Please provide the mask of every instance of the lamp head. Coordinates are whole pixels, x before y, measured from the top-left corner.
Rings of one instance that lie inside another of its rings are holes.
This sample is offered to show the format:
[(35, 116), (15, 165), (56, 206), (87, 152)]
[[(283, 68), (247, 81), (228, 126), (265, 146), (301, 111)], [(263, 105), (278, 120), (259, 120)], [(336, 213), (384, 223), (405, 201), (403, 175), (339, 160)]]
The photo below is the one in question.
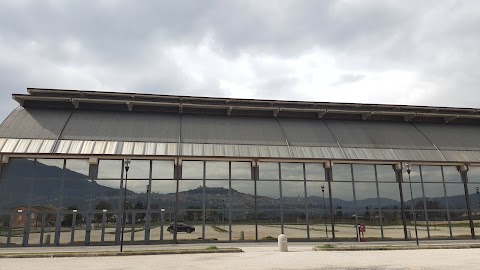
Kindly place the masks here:
[(406, 163), (405, 166), (407, 170), (407, 173), (410, 174), (411, 170), (411, 165), (408, 163)]
[(129, 159), (125, 159), (124, 163), (125, 169), (128, 173), (130, 161)]
[(323, 193), (324, 191), (324, 187), (325, 189), (324, 185), (321, 185), (321, 189)]

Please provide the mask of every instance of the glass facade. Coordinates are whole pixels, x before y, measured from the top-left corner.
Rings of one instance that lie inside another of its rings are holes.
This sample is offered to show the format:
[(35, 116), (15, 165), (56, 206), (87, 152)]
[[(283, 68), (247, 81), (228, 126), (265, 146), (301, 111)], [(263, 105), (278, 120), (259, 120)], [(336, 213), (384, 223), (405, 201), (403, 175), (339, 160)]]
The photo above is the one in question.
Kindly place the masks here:
[[(470, 219), (478, 232), (480, 225), (480, 167), (471, 166), (465, 177), (453, 166), (411, 166), (411, 172), (398, 175), (392, 165), (372, 164), (337, 164), (325, 170), (323, 163), (281, 162), (262, 162), (236, 161), (184, 160), (176, 167), (173, 160), (130, 160), (128, 174), (124, 169), (126, 161), (101, 159), (92, 163), (87, 159), (12, 158), (2, 166), (0, 184), (0, 245), (86, 245), (119, 244), (124, 210), (125, 218), (124, 243), (167, 243), (187, 241), (225, 242), (232, 241), (275, 241), (280, 233), (285, 233), (291, 240), (314, 241), (402, 240), (415, 238), (415, 221), (419, 238), (427, 239), (472, 238)], [(365, 224), (365, 232), (359, 233), (359, 224)]]

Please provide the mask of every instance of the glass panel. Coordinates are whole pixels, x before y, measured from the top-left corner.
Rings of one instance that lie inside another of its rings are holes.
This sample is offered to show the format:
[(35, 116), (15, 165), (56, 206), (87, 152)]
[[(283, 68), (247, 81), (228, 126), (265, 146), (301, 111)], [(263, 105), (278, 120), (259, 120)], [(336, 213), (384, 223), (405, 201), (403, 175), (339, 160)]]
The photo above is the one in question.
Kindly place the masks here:
[(185, 179), (203, 179), (203, 166), (204, 162), (202, 161), (183, 161), (182, 164), (182, 178)]
[(468, 186), (468, 190), (469, 194), (468, 199), (469, 197), (470, 206), (473, 212), (474, 211), (480, 211), (480, 183), (470, 183), (466, 186)]
[(150, 161), (148, 160), (131, 160), (130, 164), (129, 165), (130, 168), (128, 172), (128, 178), (131, 179), (149, 179), (150, 171)]
[(443, 211), (428, 211), (429, 227), (430, 233), (430, 237), (433, 238), (450, 238), (450, 230), (448, 221), (447, 212)]
[(445, 209), (446, 207), (444, 193), (444, 187), (442, 183), (424, 183), (425, 197), (425, 198), (427, 205), (427, 209)]
[(365, 165), (353, 164), (354, 178), (355, 181), (367, 181), (374, 182), (376, 181), (375, 176), (374, 165)]
[(6, 212), (1, 212), (0, 210), (0, 247), (5, 246), (6, 246), (7, 241), (8, 231), (10, 219), (10, 213), (5, 211)]
[(339, 240), (356, 240), (357, 238), (355, 226), (356, 225), (354, 208), (353, 189), (351, 182), (331, 182), (332, 195), (332, 201), (333, 201), (336, 236)]
[(449, 209), (466, 209), (467, 207), (466, 202), (464, 185), (461, 183), (456, 184), (446, 183), (445, 186), (447, 194), (447, 198), (449, 207)]
[(422, 172), (423, 182), (443, 182), (441, 171), (441, 167), (439, 166), (422, 166)]
[(324, 210), (328, 210), (329, 208), (329, 200), (328, 183), (314, 182), (308, 182), (306, 183), (307, 187), (307, 205), (308, 203), (310, 209), (314, 208)]
[(413, 201), (415, 209), (424, 209), (424, 203), (422, 191), (422, 187), (421, 183), (416, 183), (412, 182), (411, 184), (412, 188), (410, 191), (410, 183), (402, 183), (402, 188), (404, 196), (405, 204), (406, 209), (411, 209), (412, 197), (413, 194)]
[(40, 208), (50, 208), (57, 211), (60, 204), (61, 190), (62, 184), (61, 178), (48, 178), (46, 179), (35, 179), (33, 187), (33, 195), (31, 205)]
[(277, 163), (270, 163), (262, 162), (260, 163), (259, 164), (259, 179), (268, 180), (278, 180), (279, 178), (279, 164)]
[(462, 182), (461, 178), (461, 174), (458, 172), (456, 167), (454, 166), (443, 166), (443, 168), (444, 178), (445, 182), (455, 182), (460, 183)]
[(203, 201), (203, 180), (179, 180), (179, 209), (202, 209)]
[(251, 179), (251, 162), (231, 162), (231, 178), (234, 179)]
[(258, 208), (271, 209), (275, 209), (280, 208), (280, 204), (279, 181), (257, 181), (257, 204)]
[(395, 172), (392, 167), (392, 165), (376, 165), (377, 174), (377, 178), (378, 182), (396, 182), (396, 179)]
[(333, 168), (332, 172), (333, 176), (333, 181), (352, 181), (351, 169), (351, 165), (347, 164), (336, 164), (331, 168)]
[[(450, 211), (449, 213), (451, 222), (452, 232), (453, 237), (456, 238), (471, 239), (471, 234), (469, 221), (467, 209), (463, 211)], [(476, 227), (475, 231), (477, 234), (478, 230)], [(472, 212), (472, 216), (475, 216), (474, 212)], [(474, 220), (475, 222), (475, 217)]]
[[(426, 223), (425, 214), (423, 211), (416, 211), (417, 231), (419, 240), (420, 239), (427, 239), (428, 235)], [(405, 213), (406, 214), (407, 236), (409, 240), (415, 240), (415, 229), (413, 216), (412, 212), (409, 208)]]
[(229, 204), (229, 180), (206, 180), (205, 196), (206, 196), (205, 200), (206, 208), (213, 209), (222, 209), (227, 208), (224, 206)]
[(169, 160), (153, 160), (152, 163), (152, 179), (173, 179), (174, 177), (174, 162)]
[(214, 240), (229, 241), (229, 211), (227, 208), (226, 201), (218, 199), (215, 201), (206, 200), (209, 202), (209, 206), (205, 214), (205, 238), (208, 239)]
[(371, 209), (378, 209), (379, 205), (378, 205), (376, 184), (374, 183), (361, 183), (355, 182), (355, 189), (357, 208), (361, 210), (361, 209), (365, 209), (367, 207)]
[(388, 241), (391, 240), (397, 240), (404, 239), (404, 234), (401, 211), (386, 211), (382, 210), (382, 214), (381, 212), (383, 226), (384, 240)]
[[(477, 205), (477, 207), (472, 209), (472, 212), (471, 212), (474, 225), (476, 235), (475, 236), (476, 239), (480, 239), (480, 235), (477, 235), (480, 230), (480, 210)], [(468, 219), (468, 216), (467, 217)]]
[(229, 163), (227, 162), (207, 161), (206, 164), (206, 179), (229, 179)]
[(305, 195), (305, 191), (304, 182), (290, 181), (282, 181), (282, 193), (283, 209), (288, 210), (305, 211), (305, 202), (306, 204)]
[(381, 240), (381, 231), (380, 214), (378, 210), (373, 210), (373, 209), (369, 207), (365, 207), (364, 209), (359, 209), (361, 210), (357, 211), (358, 217), (358, 223), (361, 224), (365, 224), (365, 231), (363, 234), (364, 239), (377, 240)]
[(306, 180), (320, 180), (324, 181), (325, 179), (325, 173), (323, 165), (323, 163), (305, 163), (305, 168)]
[[(120, 188), (121, 186), (121, 180), (98, 180), (91, 183), (92, 208), (94, 209), (98, 208), (98, 205), (107, 205), (111, 207), (111, 209), (116, 210), (121, 209), (120, 205), (123, 201), (123, 193), (122, 196), (122, 200), (120, 200), (121, 192)], [(83, 196), (79, 195), (78, 198), (84, 198)], [(88, 209), (88, 202), (85, 207)]]
[(238, 181), (232, 180), (231, 199), (231, 205), (232, 209), (244, 209), (242, 208), (250, 209), (255, 207), (255, 200), (254, 185), (253, 181)]
[(252, 241), (256, 240), (255, 237), (256, 236), (255, 231), (255, 213), (254, 209), (247, 209), (240, 211), (232, 211), (231, 215), (232, 217), (232, 241), (237, 241), (241, 240)]
[(90, 165), (87, 159), (67, 159), (65, 169), (66, 167), (65, 176), (69, 178), (77, 178), (84, 179), (88, 178), (89, 172), (89, 167)]
[(122, 160), (99, 160), (98, 171), (98, 178), (101, 179), (121, 179), (123, 167), (122, 166)]
[(281, 174), (282, 180), (304, 180), (303, 169), (303, 163), (281, 163)]
[(38, 178), (61, 178), (63, 173), (63, 168), (64, 160), (62, 159), (37, 159), (37, 166), (35, 169), (35, 176)]
[(468, 178), (468, 182), (480, 182), (480, 167), (478, 166), (471, 166), (469, 169), (468, 173), (467, 171)]
[(403, 182), (409, 182), (411, 179), (411, 182), (421, 182), (420, 171), (420, 170), (419, 166), (412, 166), (410, 167), (411, 171), (409, 175), (406, 167), (403, 171)]
[(332, 237), (331, 226), (330, 219), (331, 221), (330, 213), (327, 211), (322, 211), (322, 209), (314, 208), (309, 207), (308, 216), (309, 220), (310, 240), (323, 240)]
[[(173, 240), (173, 233), (170, 233), (168, 230), (169, 225), (174, 222), (174, 211), (154, 211), (151, 216), (150, 235), (150, 241), (156, 241), (165, 242), (165, 241), (169, 242)], [(163, 227), (163, 230), (160, 229)]]
[(277, 241), (278, 234), (281, 234), (281, 216), (279, 211), (260, 211), (257, 213), (258, 221), (258, 240), (269, 241)]
[(307, 226), (305, 208), (295, 211), (288, 210), (286, 211), (284, 210), (283, 218), (284, 222), (284, 234), (288, 236), (289, 239), (295, 239), (306, 240), (308, 236), (307, 233)]
[[(187, 211), (183, 210), (179, 212), (179, 216), (177, 226), (177, 239), (180, 241), (184, 240), (185, 241), (189, 241), (202, 240), (202, 210), (191, 211), (193, 210)], [(170, 227), (166, 229), (170, 232), (172, 231), (170, 228), (174, 228), (174, 226), (171, 222)]]
[[(379, 192), (379, 200), (381, 209), (389, 209), (391, 210), (400, 209), (401, 206), (400, 199), (399, 187), (397, 183), (380, 183), (378, 184)], [(403, 195), (406, 196), (406, 194)]]
[(176, 200), (176, 186), (177, 180), (164, 180), (160, 181), (156, 180), (152, 180), (151, 185), (152, 185), (150, 199), (151, 209), (169, 209), (171, 210), (175, 208)]
[(28, 206), (30, 203), (30, 199), (34, 167), (34, 161), (31, 159), (11, 158), (6, 166), (4, 165), (2, 169), (2, 177), (0, 183), (0, 209), (9, 210), (21, 206)]

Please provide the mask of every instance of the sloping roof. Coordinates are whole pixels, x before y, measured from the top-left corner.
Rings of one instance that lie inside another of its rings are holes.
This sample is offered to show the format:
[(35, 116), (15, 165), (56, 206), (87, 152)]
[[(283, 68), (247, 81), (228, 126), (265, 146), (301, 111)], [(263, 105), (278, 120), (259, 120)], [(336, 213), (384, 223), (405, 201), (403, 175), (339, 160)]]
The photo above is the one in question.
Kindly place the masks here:
[[(192, 102), (197, 100), (201, 106), (208, 105), (201, 102), (219, 103), (246, 104), (253, 109), (254, 113), (241, 115), (226, 111), (222, 114), (212, 113), (213, 108), (187, 112), (185, 107), (180, 106), (180, 112), (164, 109), (140, 111), (114, 108), (118, 105), (129, 107), (122, 103), (134, 94), (74, 91), (30, 89), (30, 96), (44, 98), (33, 106), (19, 107), (10, 114), (0, 127), (0, 153), (48, 153), (55, 154), (144, 155), (239, 157), (323, 159), (433, 161), (480, 162), (480, 126), (476, 124), (445, 123), (434, 120), (429, 123), (405, 121), (405, 117), (397, 121), (383, 119), (375, 121), (370, 117), (361, 117), (357, 120), (343, 119), (344, 116), (325, 118), (320, 114), (313, 117), (308, 116), (311, 111), (303, 111), (298, 115), (281, 115), (282, 107), (277, 107), (279, 111), (267, 110), (268, 114), (258, 113), (264, 109), (258, 104), (275, 102), (300, 111), (302, 106), (312, 106), (303, 102), (241, 100), (208, 98), (182, 97)], [(150, 103), (170, 101), (173, 107), (186, 103), (176, 103), (179, 97), (135, 94), (135, 100), (148, 99)], [(72, 97), (77, 97), (88, 100), (91, 95), (98, 106), (76, 107)], [(463, 111), (471, 116), (476, 115), (476, 109), (448, 108), (437, 108), (444, 113), (450, 110), (456, 113)], [(416, 107), (401, 106), (397, 109), (406, 113), (420, 113)], [(369, 105), (372, 110), (384, 109), (394, 105)], [(336, 104), (335, 106), (350, 106), (353, 113), (358, 112), (354, 104)], [(420, 107), (421, 113), (436, 111), (431, 107)], [(102, 103), (107, 97), (114, 107)], [(450, 122), (458, 120), (451, 115)], [(63, 106), (68, 103), (70, 108)]]

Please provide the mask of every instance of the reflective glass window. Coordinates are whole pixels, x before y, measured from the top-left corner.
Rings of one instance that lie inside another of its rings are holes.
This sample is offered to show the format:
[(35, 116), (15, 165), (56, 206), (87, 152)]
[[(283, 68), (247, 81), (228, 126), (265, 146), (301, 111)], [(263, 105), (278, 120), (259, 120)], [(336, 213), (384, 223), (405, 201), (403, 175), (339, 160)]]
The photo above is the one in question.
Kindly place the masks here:
[(393, 169), (392, 165), (376, 165), (377, 176), (378, 182), (396, 182), (396, 179), (395, 172)]
[(150, 177), (150, 161), (148, 160), (131, 160), (129, 165), (128, 178), (131, 179), (149, 179)]
[(423, 182), (443, 182), (442, 174), (440, 166), (423, 166), (421, 167), (422, 171), (422, 174)]
[[(379, 200), (381, 208), (382, 209), (390, 209), (392, 210), (401, 208), (400, 207), (400, 198), (399, 187), (397, 183), (380, 183), (378, 184), (379, 192)], [(408, 194), (404, 194), (404, 198), (406, 195)]]
[(229, 179), (229, 162), (215, 161), (207, 161), (206, 164), (206, 179)]
[(305, 168), (306, 180), (325, 180), (325, 176), (324, 165), (323, 163), (305, 163)]
[(202, 161), (183, 161), (182, 164), (182, 178), (185, 179), (203, 179), (204, 171), (204, 162)]
[(99, 160), (98, 171), (98, 178), (101, 179), (121, 179), (123, 167), (122, 168), (123, 164), (122, 160)]
[(281, 176), (282, 180), (304, 180), (303, 167), (303, 163), (282, 163), (280, 164), (281, 168)]
[(173, 179), (174, 177), (174, 161), (170, 160), (153, 160), (152, 163), (152, 179)]
[(231, 178), (234, 179), (251, 179), (251, 162), (231, 162)]
[(376, 181), (375, 176), (375, 174), (374, 165), (365, 165), (353, 164), (353, 168), (354, 178), (355, 181), (367, 181), (374, 182)]
[(333, 181), (352, 181), (351, 169), (351, 165), (345, 164), (336, 164), (332, 167), (334, 169), (332, 170), (333, 176)]
[(260, 163), (259, 164), (259, 179), (266, 180), (278, 180), (279, 178), (279, 165), (278, 163), (274, 163), (262, 162)]
[(455, 166), (442, 166), (444, 177), (445, 182), (455, 182), (460, 183), (462, 182), (461, 178), (461, 174), (460, 174)]

